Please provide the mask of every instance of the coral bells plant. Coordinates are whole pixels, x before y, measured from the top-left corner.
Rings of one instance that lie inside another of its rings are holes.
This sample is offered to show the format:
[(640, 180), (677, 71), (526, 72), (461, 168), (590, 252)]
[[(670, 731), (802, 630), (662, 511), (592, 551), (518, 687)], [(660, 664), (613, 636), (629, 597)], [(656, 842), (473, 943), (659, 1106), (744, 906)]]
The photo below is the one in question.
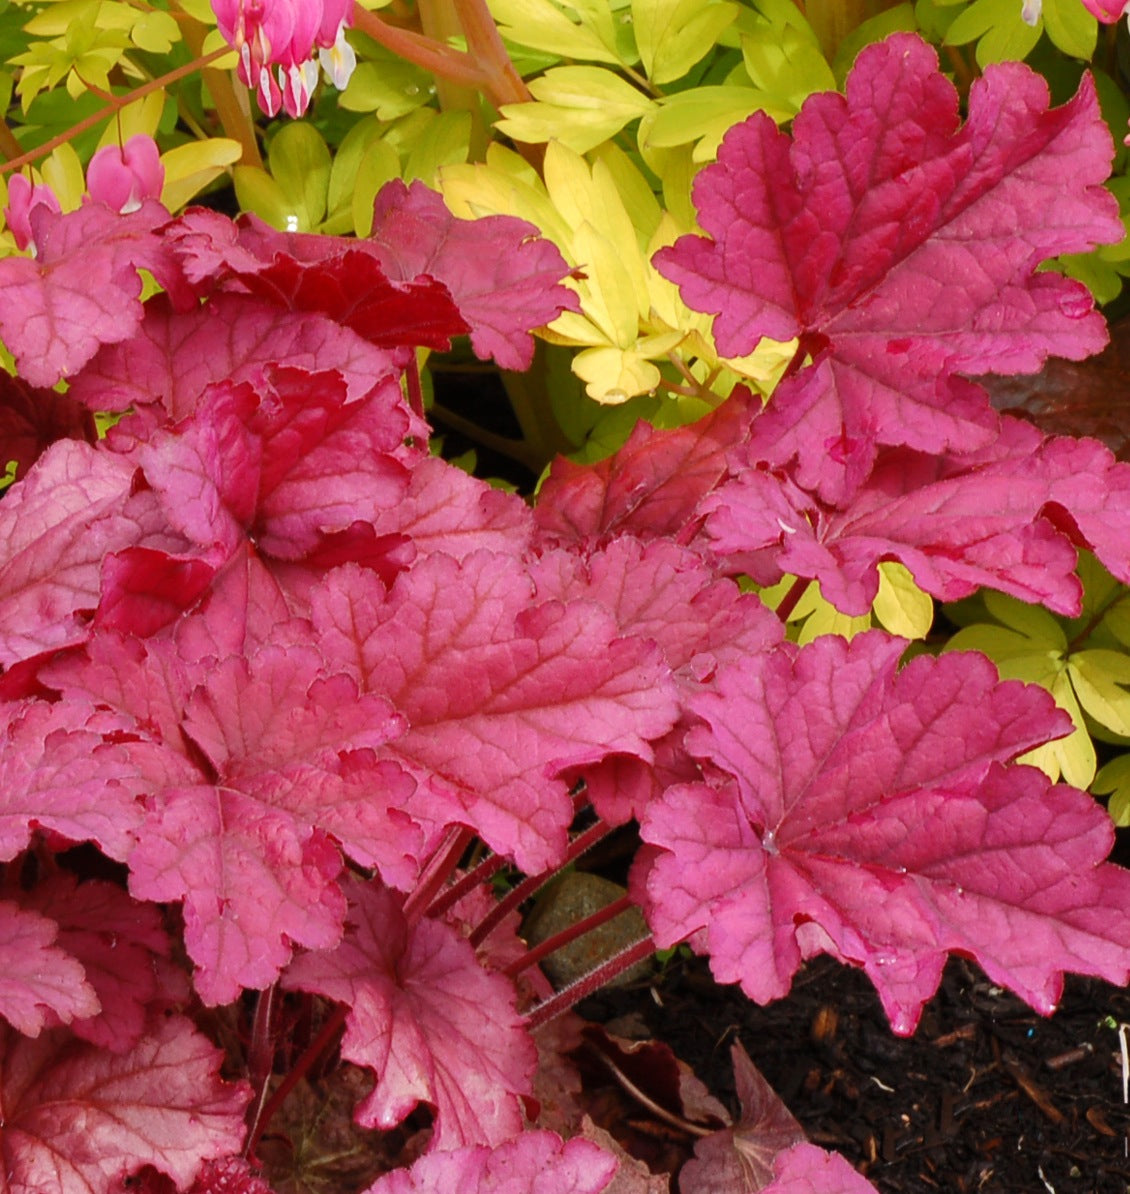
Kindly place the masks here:
[[(312, 1122), (334, 1119), (335, 1191), (577, 1194), (669, 1188), (587, 1119), (570, 1062), (576, 1001), (656, 949), (686, 942), (759, 1004), (783, 997), (804, 960), (824, 952), (868, 972), (897, 1033), (911, 1033), (950, 952), (965, 954), (1043, 1013), (1054, 1011), (1066, 970), (1124, 983), (1130, 975), (1130, 874), (1110, 863), (1111, 821), (1092, 798), (1016, 760), (1071, 728), (1046, 691), (1001, 679), (981, 654), (916, 655), (885, 630), (794, 645), (782, 625), (811, 584), (846, 614), (870, 608), (881, 563), (900, 562), (927, 594), (948, 601), (985, 587), (1071, 615), (1080, 612), (1079, 548), (1130, 583), (1130, 470), (1094, 441), (1052, 438), (992, 410), (976, 374), (1035, 372), (1050, 353), (1079, 360), (1103, 347), (1106, 329), (1083, 286), (1039, 265), (1122, 237), (1115, 201), (1102, 189), (1113, 151), (1089, 80), (1060, 108), (1025, 66), (993, 66), (971, 87), (966, 121), (931, 49), (905, 34), (864, 50), (845, 90), (811, 97), (786, 135), (761, 114), (733, 128), (693, 190), (703, 234), (676, 239), (655, 261), (692, 309), (714, 315), (719, 350), (737, 357), (766, 337), (797, 342), (792, 366), (765, 406), (740, 388), (698, 422), (670, 432), (642, 425), (601, 464), (555, 463), (533, 508), (430, 454), (416, 354), (467, 333), (476, 352), (516, 369), (532, 360), (531, 330), (578, 306), (563, 258), (527, 224), (501, 216), (463, 222), (423, 185), (388, 184), (366, 240), (292, 234), (196, 208), (175, 219), (154, 198), (145, 158), (117, 157), (123, 197), (64, 212), (31, 192), (18, 200), (37, 254), (0, 261), (0, 330), (19, 374), (2, 378), (5, 431), (19, 474), (0, 505), (0, 659), (3, 671), (0, 1140), (6, 1191), (105, 1194), (119, 1189), (267, 1192), (320, 1162)], [(531, 951), (517, 934), (519, 907), (554, 873), (630, 820), (642, 840), (628, 886), (649, 933), (557, 993), (536, 965), (568, 932)], [(679, 1188), (795, 1194), (871, 1190), (842, 1157), (814, 1148), (738, 1049), (739, 1119), (717, 1105)], [(121, 416), (99, 440), (92, 414)]]

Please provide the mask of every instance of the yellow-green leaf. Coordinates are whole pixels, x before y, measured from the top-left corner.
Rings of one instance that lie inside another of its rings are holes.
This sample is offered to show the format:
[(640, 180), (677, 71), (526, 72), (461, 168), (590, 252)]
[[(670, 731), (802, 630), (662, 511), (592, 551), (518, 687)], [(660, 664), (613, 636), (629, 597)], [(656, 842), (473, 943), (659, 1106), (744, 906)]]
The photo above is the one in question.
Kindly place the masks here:
[(283, 125), (272, 141), (268, 153), (268, 163), (271, 174), (291, 202), (292, 212), (297, 218), (299, 231), (313, 231), (325, 215), (331, 163), (330, 154), (325, 142), (313, 125), (305, 121), (291, 121)]
[(632, 0), (631, 9), (636, 42), (645, 72), (653, 83), (660, 84), (681, 78), (713, 48), (719, 36), (736, 18), (738, 10), (734, 3), (707, 0)]
[(1016, 598), (987, 589), (984, 594), (984, 603), (991, 616), (1028, 638), (1034, 646), (1038, 646), (1050, 651), (1061, 652), (1067, 649), (1067, 639), (1061, 624), (1044, 608), (1022, 602)]
[(552, 69), (529, 85), (537, 102), (503, 105), (503, 118), (495, 125), (499, 131), (519, 141), (537, 143), (556, 139), (579, 153), (584, 153), (613, 136), (632, 120), (644, 115), (653, 107), (654, 101), (612, 72), (595, 67), (565, 66)]
[(1049, 690), (1058, 705), (1068, 713), (1075, 727), (1070, 735), (1039, 747), (1020, 757), (1019, 762), (1037, 766), (1055, 782), (1061, 778), (1075, 787), (1086, 789), (1095, 776), (1097, 761), (1092, 741), (1086, 729), (1083, 717), (1067, 674), (1064, 670), (1055, 679)]
[(165, 180), (161, 200), (174, 213), (183, 207), (202, 190), (239, 160), (242, 152), (241, 143), (229, 138), (212, 138), (202, 141), (192, 141), (177, 147), (162, 155), (161, 160), (165, 170)]
[(781, 121), (791, 118), (793, 111), (772, 104), (769, 96), (756, 88), (727, 85), (700, 87), (663, 99), (659, 107), (642, 120), (639, 135), (641, 150), (672, 148), (695, 143), (694, 161), (704, 161), (713, 157), (724, 134), (729, 128), (745, 119), (755, 111), (766, 110), (774, 120)]
[(815, 92), (836, 89), (833, 73), (815, 38), (794, 27), (774, 28), (745, 35), (741, 39), (743, 58), (747, 72), (754, 85), (771, 98), (776, 106), (797, 113), (808, 96)]
[(1093, 56), (1097, 41), (1098, 20), (1082, 6), (1079, 0), (1043, 0), (1042, 12), (1044, 27), (1050, 40), (1066, 54), (1087, 61)]
[(621, 61), (616, 49), (616, 40), (609, 12), (605, 21), (601, 21), (602, 14), (582, 2), (571, 6), (582, 22), (576, 23), (549, 0), (488, 0), (488, 5), (504, 37), (517, 44), (561, 57), (616, 64)]
[(374, 202), (377, 192), (388, 182), (400, 176), (400, 160), (395, 150), (384, 139), (376, 139), (367, 146), (356, 173), (351, 202), (353, 225), (357, 236), (366, 237), (372, 232)]
[(1091, 785), (1091, 792), (1101, 795), (1109, 795), (1108, 811), (1116, 827), (1123, 828), (1130, 826), (1130, 753), (1111, 760), (1100, 769)]
[(255, 166), (238, 165), (233, 168), (233, 181), (237, 199), (241, 210), (254, 213), (273, 227), (281, 231), (300, 231), (299, 215), (294, 203), (275, 180), (264, 170)]
[(469, 141), (472, 116), (468, 111), (449, 111), (436, 114), (413, 142), (403, 167), (403, 176), (406, 181), (417, 179), (434, 188), (441, 168), (465, 161), (469, 152)]
[(895, 561), (886, 561), (879, 564), (879, 588), (873, 607), (873, 612), (880, 623), (893, 634), (912, 639), (925, 638), (933, 622), (934, 607), (932, 598), (920, 589), (905, 566)]
[(1122, 736), (1130, 736), (1130, 693), (1122, 686), (1130, 682), (1130, 657), (1119, 652), (1103, 649), (1090, 649), (1073, 653), (1068, 660), (1068, 669), (1078, 699), (1082, 707), (1095, 721)]

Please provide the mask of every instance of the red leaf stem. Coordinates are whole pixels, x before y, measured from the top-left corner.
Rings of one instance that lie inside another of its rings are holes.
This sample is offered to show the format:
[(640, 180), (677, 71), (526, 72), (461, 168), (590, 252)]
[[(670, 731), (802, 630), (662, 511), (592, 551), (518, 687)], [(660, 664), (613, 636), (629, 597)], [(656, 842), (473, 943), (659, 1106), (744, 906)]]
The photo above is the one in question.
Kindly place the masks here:
[(531, 1031), (566, 1011), (628, 969), (654, 952), (654, 941), (651, 933), (621, 951), (586, 975), (572, 983), (527, 1013), (525, 1019), (527, 1028)]
[(558, 866), (525, 879), (518, 884), (499, 901), (492, 910), (469, 935), (470, 944), (477, 947), (503, 922), (510, 912), (519, 906), (562, 869), (591, 848), (612, 830), (603, 820), (599, 820), (577, 836), (570, 844), (563, 860)]
[(554, 934), (506, 967), (503, 973), (513, 978), (552, 953), (619, 915), (634, 906), (634, 901), (626, 895), (613, 901), (604, 907)]
[(458, 826), (449, 831), (424, 868), (416, 888), (410, 893), (403, 906), (404, 915), (409, 925), (415, 924), (455, 869), (472, 838), (471, 830)]

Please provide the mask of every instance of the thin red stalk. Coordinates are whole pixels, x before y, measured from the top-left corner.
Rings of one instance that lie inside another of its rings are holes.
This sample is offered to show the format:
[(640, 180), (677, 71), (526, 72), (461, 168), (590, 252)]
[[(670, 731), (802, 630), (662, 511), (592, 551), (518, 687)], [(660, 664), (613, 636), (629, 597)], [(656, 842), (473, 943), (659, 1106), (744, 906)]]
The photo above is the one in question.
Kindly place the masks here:
[(415, 889), (410, 893), (403, 906), (404, 915), (410, 925), (419, 920), (425, 910), (446, 882), (457, 865), (471, 840), (472, 832), (461, 825), (450, 830), (425, 866)]
[(267, 1101), (258, 1116), (254, 1131), (249, 1133), (243, 1149), (243, 1157), (252, 1158), (264, 1130), (285, 1099), (323, 1053), (343, 1026), (348, 1010), (345, 1005), (339, 1005), (331, 1014), (317, 1035)]
[(525, 1014), (526, 1027), (531, 1030), (563, 1013), (634, 965), (654, 952), (654, 940), (649, 934), (610, 959)]
[(477, 886), (487, 881), (508, 864), (506, 856), (494, 854), (487, 857), (451, 886), (443, 890), (427, 908), (427, 916), (431, 918), (439, 918)]
[(599, 820), (580, 834), (571, 842), (564, 859), (559, 865), (536, 876), (527, 877), (518, 884), (499, 901), (483, 920), (469, 935), (470, 944), (476, 946), (482, 943), (505, 919), (508, 914), (531, 896), (565, 865), (574, 860), (611, 832), (611, 827)]
[(275, 1027), (277, 1016), (278, 994), (277, 985), (273, 985), (257, 995), (248, 1054), (248, 1072), (254, 1093), (254, 1099), (248, 1110), (248, 1140), (260, 1134), (259, 1124), (262, 1118), (267, 1095), (267, 1087), (273, 1067), (275, 1048)]
[(415, 353), (412, 353), (411, 358), (405, 372), (409, 404), (414, 412), (424, 419), (424, 404), (418, 362)]
[(545, 957), (619, 915), (635, 905), (629, 896), (625, 895), (613, 901), (601, 909), (583, 918), (548, 938), (537, 946), (529, 950), (518, 959), (505, 968), (504, 974), (513, 978), (529, 967), (540, 962)]
[(469, 51), (480, 67), (486, 70), (489, 78), (487, 91), (496, 109), (507, 103), (530, 102), (532, 96), (509, 56), (495, 22), (484, 0), (454, 0), (454, 6), (466, 37)]
[(210, 53), (148, 82), (80, 121), (52, 139), (0, 165), (0, 174), (8, 173), (38, 160), (50, 154), (55, 148), (72, 140), (81, 133), (107, 119), (131, 104), (151, 93), (192, 74), (224, 55), (230, 53), (230, 48), (225, 45)]
[(436, 75), (464, 86), (486, 89), (490, 83), (488, 76), (469, 55), (412, 31), (398, 28), (382, 20), (375, 14), (354, 3), (352, 25), (400, 57), (421, 67)]
[(811, 582), (808, 578), (798, 577), (778, 605), (775, 612), (782, 623), (786, 623), (788, 619)]

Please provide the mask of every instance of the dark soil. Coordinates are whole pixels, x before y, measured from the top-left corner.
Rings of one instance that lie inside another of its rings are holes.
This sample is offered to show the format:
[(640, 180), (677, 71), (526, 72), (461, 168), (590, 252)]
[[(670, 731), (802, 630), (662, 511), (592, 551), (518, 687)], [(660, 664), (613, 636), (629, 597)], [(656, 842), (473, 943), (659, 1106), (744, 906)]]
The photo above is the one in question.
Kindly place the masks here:
[(901, 1039), (892, 1035), (873, 989), (862, 973), (821, 957), (799, 974), (789, 997), (764, 1009), (753, 1004), (735, 987), (718, 987), (699, 958), (677, 961), (646, 988), (607, 994), (580, 1009), (602, 1020), (624, 1015), (642, 1031), (671, 1046), (719, 1098), (736, 1111), (729, 1048), (735, 1034), (801, 1123), (812, 1142), (843, 1153), (885, 1194), (925, 1194), (931, 1192), (1006, 1194), (1126, 1194), (1130, 1189), (1130, 1108), (1124, 1101), (1124, 1073), (1118, 1025), (1130, 1021), (1130, 992), (1095, 980), (1069, 978), (1058, 1014), (1046, 1020), (988, 980), (972, 963), (953, 958), (913, 1038)]

